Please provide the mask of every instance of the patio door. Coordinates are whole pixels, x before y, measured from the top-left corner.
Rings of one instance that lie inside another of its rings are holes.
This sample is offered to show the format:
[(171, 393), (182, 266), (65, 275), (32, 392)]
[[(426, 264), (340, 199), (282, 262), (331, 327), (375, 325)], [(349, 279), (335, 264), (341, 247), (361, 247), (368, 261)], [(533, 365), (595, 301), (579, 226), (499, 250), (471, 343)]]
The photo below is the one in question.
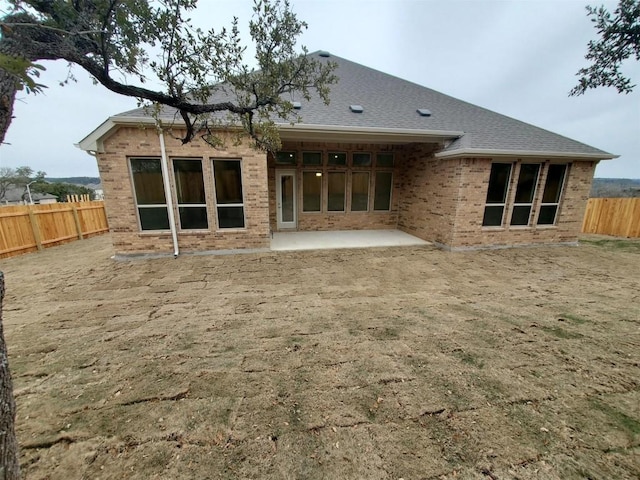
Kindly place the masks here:
[(278, 229), (295, 229), (297, 225), (296, 185), (296, 170), (287, 171), (282, 171), (276, 171), (276, 203), (277, 225)]

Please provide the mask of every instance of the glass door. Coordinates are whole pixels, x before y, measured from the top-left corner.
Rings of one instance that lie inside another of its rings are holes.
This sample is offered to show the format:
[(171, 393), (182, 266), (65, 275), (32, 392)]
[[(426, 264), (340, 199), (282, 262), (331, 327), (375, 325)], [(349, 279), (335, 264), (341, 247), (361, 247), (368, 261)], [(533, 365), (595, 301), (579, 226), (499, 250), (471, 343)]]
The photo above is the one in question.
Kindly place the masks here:
[(295, 180), (296, 176), (296, 171), (276, 171), (276, 197), (277, 225), (278, 229), (295, 229), (297, 225), (296, 196), (296, 184)]

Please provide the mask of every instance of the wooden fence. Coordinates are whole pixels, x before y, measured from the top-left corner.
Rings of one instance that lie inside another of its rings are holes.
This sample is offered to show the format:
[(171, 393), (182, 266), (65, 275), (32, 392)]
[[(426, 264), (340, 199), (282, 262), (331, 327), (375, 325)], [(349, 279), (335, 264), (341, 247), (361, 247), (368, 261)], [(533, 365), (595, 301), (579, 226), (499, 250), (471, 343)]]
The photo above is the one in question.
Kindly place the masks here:
[(109, 231), (103, 201), (90, 201), (88, 202), (60, 203), (41, 205), (11, 206), (0, 207), (0, 259), (36, 251), (49, 247), (103, 233)]
[(582, 228), (582, 233), (593, 233), (632, 238), (640, 238), (640, 198), (591, 198), (588, 202)]

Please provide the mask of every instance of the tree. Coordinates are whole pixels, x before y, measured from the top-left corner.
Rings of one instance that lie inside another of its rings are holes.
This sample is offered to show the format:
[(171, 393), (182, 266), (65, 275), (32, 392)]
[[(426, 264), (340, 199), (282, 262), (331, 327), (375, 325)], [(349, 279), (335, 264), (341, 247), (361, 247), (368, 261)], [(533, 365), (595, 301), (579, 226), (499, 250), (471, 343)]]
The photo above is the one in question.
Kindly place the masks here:
[[(297, 39), (307, 26), (291, 10), (288, 0), (254, 0), (254, 18), (249, 23), (250, 35), (256, 50), (256, 70), (244, 61), (246, 49), (241, 42), (237, 19), (233, 20), (231, 28), (218, 31), (194, 28), (187, 16), (195, 9), (197, 0), (7, 0), (11, 10), (0, 20), (0, 145), (11, 123), (16, 93), (21, 90), (39, 92), (43, 87), (36, 80), (42, 67), (37, 62), (43, 60), (64, 60), (87, 71), (97, 83), (116, 93), (137, 98), (158, 117), (162, 104), (174, 108), (186, 126), (182, 142), (190, 142), (198, 135), (213, 146), (221, 143), (215, 127), (232, 123), (242, 128), (259, 148), (273, 150), (279, 148), (280, 142), (273, 118), (297, 120), (291, 101), (294, 94), (309, 99), (313, 89), (328, 104), (329, 86), (337, 80), (333, 72), (336, 65), (318, 61), (296, 51)], [(11, 459), (13, 465), (17, 457), (16, 445), (0, 440), (0, 460)], [(12, 397), (11, 384), (6, 382), (7, 369), (0, 372), (0, 400)], [(0, 425), (13, 425), (12, 414), (3, 408), (0, 414)], [(18, 478), (19, 473), (4, 470), (4, 480)], [(163, 86), (155, 90), (144, 85), (155, 79)], [(152, 47), (161, 52), (157, 58), (150, 57)]]
[(14, 427), (16, 410), (13, 392), (11, 375), (9, 369), (7, 351), (3, 333), (2, 322), (2, 310), (5, 288), (4, 275), (0, 271), (0, 477), (4, 480), (13, 480), (18, 479), (20, 475), (19, 464), (17, 454), (17, 444)]
[[(116, 93), (137, 98), (157, 114), (161, 105), (174, 107), (187, 128), (182, 140), (185, 144), (199, 135), (214, 146), (220, 142), (215, 127), (231, 122), (242, 127), (259, 148), (275, 150), (280, 144), (273, 118), (291, 119), (295, 114), (290, 98), (295, 94), (309, 99), (313, 89), (328, 103), (328, 86), (337, 80), (333, 73), (335, 65), (318, 61), (296, 51), (297, 38), (307, 26), (291, 10), (288, 0), (254, 0), (254, 17), (249, 24), (250, 35), (255, 47), (257, 69), (251, 68), (244, 60), (246, 49), (241, 43), (237, 17), (233, 21), (230, 29), (204, 31), (193, 26), (187, 15), (195, 9), (197, 0), (7, 0), (12, 9), (0, 22), (0, 142), (2, 142), (10, 122), (16, 91), (21, 88), (39, 88), (33, 77), (41, 67), (36, 62), (42, 60), (64, 60), (85, 70), (99, 83)], [(156, 90), (143, 86), (150, 80), (158, 80), (163, 88)], [(162, 53), (153, 59), (149, 52), (154, 48)], [(19, 59), (11, 64), (7, 59)], [(32, 82), (26, 85), (25, 77)]]
[(600, 38), (596, 40), (591, 40), (588, 44), (588, 52), (584, 58), (593, 62), (591, 65), (578, 71), (579, 83), (570, 91), (569, 95), (574, 96), (584, 94), (587, 89), (596, 88), (601, 86), (610, 87), (615, 87), (619, 93), (631, 93), (635, 85), (620, 71), (623, 61), (635, 57), (635, 61), (640, 60), (640, 0), (620, 0), (618, 6), (614, 11), (613, 15), (602, 6), (596, 7), (587, 6), (587, 16), (591, 17)]
[(7, 167), (0, 167), (0, 200), (4, 199), (8, 188), (13, 184), (14, 178), (14, 169)]
[(93, 198), (95, 192), (89, 188), (83, 186), (62, 182), (42, 182), (40, 183), (34, 184), (32, 190), (35, 192), (49, 194), (56, 196), (59, 202), (65, 202), (68, 195), (90, 195), (90, 198)]
[(0, 168), (0, 201), (5, 197), (8, 188), (12, 186), (23, 189), (22, 199), (25, 200), (27, 196), (27, 185), (33, 184), (32, 191), (37, 191), (38, 185), (46, 183), (45, 180), (46, 173), (42, 171), (35, 172), (31, 167), (26, 166), (22, 166), (14, 169), (9, 167), (4, 167)]

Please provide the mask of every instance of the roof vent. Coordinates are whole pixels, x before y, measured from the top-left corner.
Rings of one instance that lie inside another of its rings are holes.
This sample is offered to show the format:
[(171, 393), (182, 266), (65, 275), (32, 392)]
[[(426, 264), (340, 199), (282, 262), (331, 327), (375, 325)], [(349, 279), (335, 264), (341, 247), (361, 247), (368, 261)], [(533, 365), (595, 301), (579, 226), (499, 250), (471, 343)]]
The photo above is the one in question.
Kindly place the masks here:
[(301, 102), (295, 101), (292, 103), (293, 108), (297, 110), (301, 109)]
[(417, 109), (417, 114), (418, 112), (420, 116), (426, 117), (430, 117), (432, 114), (430, 110), (423, 108), (419, 108), (421, 109)]
[(350, 110), (354, 113), (362, 113), (363, 111), (363, 107), (360, 105), (350, 105)]
[(330, 53), (327, 51), (319, 51), (318, 53), (320, 57), (322, 57), (326, 58), (330, 57)]

